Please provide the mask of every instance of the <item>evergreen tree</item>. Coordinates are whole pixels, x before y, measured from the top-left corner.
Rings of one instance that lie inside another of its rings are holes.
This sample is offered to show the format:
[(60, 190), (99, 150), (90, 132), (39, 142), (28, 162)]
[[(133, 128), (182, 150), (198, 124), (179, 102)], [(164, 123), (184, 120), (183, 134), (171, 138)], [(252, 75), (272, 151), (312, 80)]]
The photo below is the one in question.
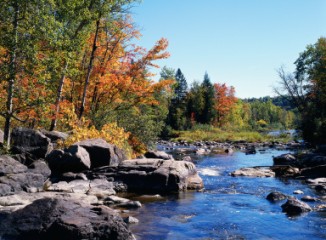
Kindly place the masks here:
[(214, 118), (214, 94), (215, 96), (214, 88), (207, 73), (207, 71), (204, 76), (204, 79), (201, 86), (203, 88), (202, 93), (203, 91), (204, 102), (204, 106), (201, 117), (200, 116), (199, 122), (206, 124), (210, 124)]
[(172, 98), (171, 103), (169, 107), (169, 113), (167, 121), (167, 124), (171, 126), (174, 129), (179, 130), (183, 130), (187, 128), (188, 127), (188, 123), (186, 115), (187, 99), (187, 82), (183, 74), (180, 69), (178, 69), (175, 76), (175, 81), (176, 81), (174, 89), (174, 95)]

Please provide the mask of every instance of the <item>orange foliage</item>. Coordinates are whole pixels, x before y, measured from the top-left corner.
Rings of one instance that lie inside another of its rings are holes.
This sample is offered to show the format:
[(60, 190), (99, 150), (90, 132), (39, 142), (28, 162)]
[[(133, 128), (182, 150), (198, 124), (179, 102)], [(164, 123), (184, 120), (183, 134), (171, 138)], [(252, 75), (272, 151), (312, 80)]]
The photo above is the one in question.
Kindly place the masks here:
[(231, 111), (237, 101), (237, 99), (235, 96), (235, 90), (233, 86), (229, 87), (227, 87), (225, 83), (223, 84), (216, 83), (215, 85), (214, 83), (215, 95), (215, 105), (214, 107), (217, 113), (215, 121), (215, 125), (222, 126), (225, 122), (227, 116)]

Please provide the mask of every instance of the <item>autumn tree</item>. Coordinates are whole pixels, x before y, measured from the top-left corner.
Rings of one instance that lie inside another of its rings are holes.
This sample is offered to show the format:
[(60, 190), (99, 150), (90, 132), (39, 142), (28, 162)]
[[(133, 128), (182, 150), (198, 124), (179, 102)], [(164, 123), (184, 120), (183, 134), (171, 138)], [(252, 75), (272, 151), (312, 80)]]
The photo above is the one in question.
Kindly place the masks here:
[(9, 147), (10, 141), (10, 129), (13, 119), (22, 122), (28, 121), (21, 118), (27, 110), (31, 110), (29, 115), (33, 116), (36, 112), (32, 109), (42, 101), (44, 92), (44, 75), (45, 71), (44, 67), (39, 60), (42, 56), (40, 52), (42, 48), (41, 39), (43, 38), (42, 33), (42, 29), (47, 27), (44, 19), (52, 20), (52, 16), (48, 15), (54, 4), (50, 1), (33, 1), (7, 0), (2, 2), (0, 10), (0, 70), (0, 82), (1, 86), (0, 105), (1, 116), (5, 119), (4, 128), (4, 139)]
[(227, 87), (225, 83), (224, 84), (216, 83), (215, 85), (214, 83), (215, 95), (215, 105), (214, 107), (216, 112), (216, 116), (214, 121), (217, 126), (223, 126), (225, 123), (226, 118), (229, 113), (234, 106), (237, 100), (235, 96), (235, 91), (234, 87)]

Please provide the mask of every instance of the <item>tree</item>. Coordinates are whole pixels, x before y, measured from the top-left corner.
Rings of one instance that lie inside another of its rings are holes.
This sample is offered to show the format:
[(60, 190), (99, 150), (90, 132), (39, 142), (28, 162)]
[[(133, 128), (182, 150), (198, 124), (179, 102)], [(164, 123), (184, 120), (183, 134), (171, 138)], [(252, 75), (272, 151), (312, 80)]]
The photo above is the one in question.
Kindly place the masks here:
[(169, 107), (169, 114), (167, 120), (167, 124), (171, 126), (174, 129), (179, 130), (183, 130), (187, 128), (187, 119), (186, 115), (187, 99), (187, 82), (183, 74), (180, 69), (178, 69), (175, 76), (175, 80), (176, 82), (174, 88), (174, 95), (172, 98), (171, 103)]
[(214, 83), (215, 93), (215, 105), (214, 107), (216, 112), (216, 116), (214, 121), (216, 125), (220, 126), (220, 127), (224, 125), (227, 118), (227, 116), (231, 111), (235, 104), (237, 100), (235, 96), (235, 91), (234, 87), (227, 87), (225, 83), (223, 84), (216, 83), (215, 85)]
[[(40, 64), (38, 52), (42, 46), (40, 43), (41, 35), (41, 29), (47, 27), (43, 20), (50, 10), (52, 5), (50, 1), (34, 1), (8, 0), (3, 2), (0, 11), (0, 50), (1, 54), (0, 59), (0, 74), (1, 78), (0, 82), (1, 86), (5, 90), (1, 92), (0, 115), (5, 119), (4, 128), (4, 138), (8, 148), (10, 143), (10, 129), (12, 124), (12, 120), (27, 121), (27, 119), (20, 119), (19, 115), (39, 103), (38, 95), (44, 82), (39, 76), (43, 70)], [(38, 89), (33, 89), (32, 86), (40, 85)], [(26, 100), (23, 98), (29, 96)], [(49, 21), (52, 19), (49, 16)], [(34, 91), (27, 91), (32, 89)]]
[(282, 67), (279, 71), (281, 89), (276, 89), (276, 92), (290, 99), (297, 108), (300, 114), (301, 118), (300, 130), (302, 130), (304, 139), (313, 143), (326, 143), (326, 38), (321, 38), (313, 45), (308, 45), (305, 51), (300, 54), (298, 59), (295, 61), (296, 69), (293, 74), (287, 74)]
[(203, 82), (201, 86), (203, 90), (204, 105), (203, 109), (202, 114), (200, 117), (199, 123), (200, 122), (206, 124), (208, 124), (212, 123), (215, 114), (214, 107), (214, 97), (215, 93), (214, 92), (214, 88), (207, 73), (207, 71), (204, 76), (204, 78)]

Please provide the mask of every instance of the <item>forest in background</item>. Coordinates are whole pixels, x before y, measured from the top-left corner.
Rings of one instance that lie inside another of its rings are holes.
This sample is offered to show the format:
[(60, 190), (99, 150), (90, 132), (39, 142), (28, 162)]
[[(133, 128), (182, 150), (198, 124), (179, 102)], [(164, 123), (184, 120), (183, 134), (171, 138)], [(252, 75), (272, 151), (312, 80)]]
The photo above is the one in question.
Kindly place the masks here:
[(157, 82), (153, 81), (152, 67), (158, 67), (155, 61), (169, 57), (167, 39), (161, 38), (151, 49), (147, 50), (134, 44), (141, 35), (128, 12), (133, 0), (91, 0), (87, 1), (71, 0), (64, 1), (54, 0), (27, 1), (13, 0), (4, 0), (0, 12), (0, 123), (3, 128), (8, 148), (10, 143), (10, 132), (13, 127), (20, 126), (70, 132), (70, 137), (62, 146), (87, 138), (100, 137), (126, 150), (130, 154), (143, 152), (158, 137), (170, 136), (176, 130), (208, 129), (216, 128), (228, 131), (265, 131), (273, 129), (289, 129), (297, 126), (302, 130), (304, 138), (312, 142), (325, 142), (325, 113), (326, 109), (325, 68), (325, 39), (321, 37), (315, 45), (309, 45), (296, 62), (296, 71), (292, 74), (287, 74), (280, 68), (280, 88), (276, 90), (283, 97), (255, 99), (238, 99), (235, 95), (236, 89), (223, 83), (213, 83), (206, 72), (202, 82), (195, 82), (189, 87), (181, 70), (165, 67), (161, 70), (161, 79)]

